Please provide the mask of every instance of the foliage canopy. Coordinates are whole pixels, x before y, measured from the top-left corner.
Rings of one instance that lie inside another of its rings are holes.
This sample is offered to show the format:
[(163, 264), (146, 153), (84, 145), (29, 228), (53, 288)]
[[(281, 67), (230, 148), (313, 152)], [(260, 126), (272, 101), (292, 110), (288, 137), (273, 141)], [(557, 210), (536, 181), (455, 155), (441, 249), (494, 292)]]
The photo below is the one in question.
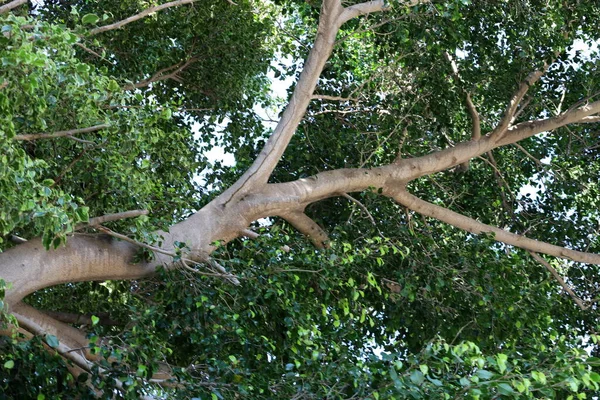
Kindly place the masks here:
[[(594, 1), (532, 0), (502, 1), (474, 0), (351, 3), (275, 1), (184, 0), (169, 2), (49, 0), (36, 7), (17, 0), (0, 7), (0, 299), (0, 398), (292, 398), (296, 399), (501, 398), (587, 398), (600, 392), (598, 332), (600, 196), (599, 72), (600, 8)], [(286, 100), (275, 98), (270, 91), (271, 80), (294, 79)], [(235, 156), (234, 166), (206, 157), (216, 147)]]

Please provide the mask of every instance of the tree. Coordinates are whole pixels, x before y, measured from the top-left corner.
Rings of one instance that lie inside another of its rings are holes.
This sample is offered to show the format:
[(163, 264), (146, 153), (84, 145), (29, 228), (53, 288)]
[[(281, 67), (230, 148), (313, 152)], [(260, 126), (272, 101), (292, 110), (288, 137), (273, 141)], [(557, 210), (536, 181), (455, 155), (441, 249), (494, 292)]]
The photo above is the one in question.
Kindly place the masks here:
[[(600, 9), (592, 2), (540, 1), (413, 1), (343, 4), (338, 0), (324, 0), (321, 5), (287, 2), (176, 1), (143, 7), (137, 2), (50, 1), (30, 13), (19, 0), (2, 5), (1, 131), (0, 280), (4, 304), (0, 384), (7, 395), (19, 398), (71, 397), (208, 396), (215, 398), (469, 398), (585, 396), (598, 391), (597, 321), (598, 209), (598, 50)], [(276, 76), (298, 76), (287, 103), (272, 132), (264, 128), (253, 105), (270, 106), (266, 73), (272, 67)], [(236, 155), (236, 167), (208, 163), (203, 152), (218, 144)], [(272, 58), (304, 60), (303, 65), (270, 65)], [(196, 177), (204, 169), (203, 188)]]

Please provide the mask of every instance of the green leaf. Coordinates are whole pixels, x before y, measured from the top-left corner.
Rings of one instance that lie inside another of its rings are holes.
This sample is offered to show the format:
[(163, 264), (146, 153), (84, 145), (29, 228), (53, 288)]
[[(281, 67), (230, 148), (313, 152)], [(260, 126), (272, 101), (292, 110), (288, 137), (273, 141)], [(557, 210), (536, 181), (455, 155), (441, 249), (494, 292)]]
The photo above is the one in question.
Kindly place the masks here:
[(15, 364), (13, 360), (9, 360), (4, 363), (4, 368), (8, 369), (12, 369), (13, 368)]
[(491, 372), (486, 370), (478, 370), (475, 375), (484, 380), (490, 380), (494, 375), (495, 374)]
[(420, 385), (424, 382), (425, 378), (422, 372), (418, 370), (415, 370), (411, 373), (410, 378), (411, 382), (412, 382), (416, 385)]
[(498, 386), (498, 391), (500, 394), (507, 395), (511, 395), (515, 393), (513, 389), (509, 384), (505, 383), (500, 383)]
[(93, 326), (97, 325), (100, 319), (98, 319), (100, 318), (94, 315), (91, 316), (92, 326)]
[(52, 348), (57, 348), (59, 345), (59, 341), (57, 337), (55, 336), (50, 334), (46, 334), (45, 339), (46, 343)]
[(87, 14), (83, 16), (81, 20), (83, 24), (96, 24), (100, 19), (101, 18), (94, 14)]

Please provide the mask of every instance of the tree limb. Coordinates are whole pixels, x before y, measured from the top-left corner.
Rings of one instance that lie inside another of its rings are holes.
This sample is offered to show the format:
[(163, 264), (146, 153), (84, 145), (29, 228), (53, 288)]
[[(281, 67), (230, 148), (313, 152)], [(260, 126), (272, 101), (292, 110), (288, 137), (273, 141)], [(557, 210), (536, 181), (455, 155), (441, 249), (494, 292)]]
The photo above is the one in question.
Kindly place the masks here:
[(115, 23), (95, 28), (90, 31), (90, 35), (94, 35), (111, 30), (118, 29), (130, 23), (134, 22), (154, 13), (165, 9), (177, 6), (193, 3), (198, 0), (176, 0), (161, 5), (150, 7), (146, 9), (139, 13), (122, 20)]
[[(241, 196), (249, 191), (253, 186), (265, 184), (288, 145), (298, 125), (304, 116), (315, 89), (322, 70), (332, 51), (337, 33), (342, 24), (352, 18), (368, 13), (380, 11), (385, 9), (385, 4), (383, 0), (379, 0), (354, 5), (344, 9), (339, 0), (324, 0), (322, 4), (316, 38), (290, 100), (271, 136), (251, 166), (238, 181), (230, 187), (220, 196), (219, 201), (226, 206), (235, 196)], [(420, 3), (420, 1), (414, 0), (407, 5), (412, 5)]]
[(12, 138), (15, 140), (22, 140), (29, 141), (41, 139), (51, 139), (61, 137), (68, 137), (74, 140), (71, 136), (78, 134), (94, 132), (100, 130), (108, 128), (112, 125), (109, 124), (101, 124), (95, 126), (84, 128), (62, 131), (58, 131), (53, 133), (42, 133), (32, 134), (16, 135)]
[(1, 6), (0, 7), (0, 14), (2, 14), (6, 13), (14, 8), (15, 8), (28, 2), (28, 0), (15, 0), (5, 5)]
[(329, 248), (329, 238), (325, 231), (315, 222), (303, 212), (291, 212), (289, 213), (279, 215), (291, 224), (295, 228), (310, 239), (317, 248)]
[(493, 234), (495, 240), (507, 244), (527, 250), (546, 254), (561, 258), (579, 262), (600, 265), (600, 255), (573, 250), (528, 238), (504, 230), (499, 228), (484, 224), (473, 219), (442, 207), (432, 204), (417, 197), (409, 193), (405, 190), (399, 190), (390, 193), (389, 195), (400, 204), (422, 214), (449, 224), (466, 231), (476, 234)]

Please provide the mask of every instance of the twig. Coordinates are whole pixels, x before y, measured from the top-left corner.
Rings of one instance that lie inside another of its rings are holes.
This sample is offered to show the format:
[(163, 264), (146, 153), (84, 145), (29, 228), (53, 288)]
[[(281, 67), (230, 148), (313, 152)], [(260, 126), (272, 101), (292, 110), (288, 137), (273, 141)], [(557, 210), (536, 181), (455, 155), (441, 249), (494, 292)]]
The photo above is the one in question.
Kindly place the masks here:
[(85, 147), (76, 158), (72, 160), (69, 164), (59, 175), (54, 181), (54, 183), (49, 187), (52, 188), (58, 184), (63, 178), (66, 173), (83, 157), (90, 147)]
[[(28, 141), (42, 139), (51, 139), (61, 137), (68, 137), (72, 139), (71, 136), (77, 134), (93, 132), (111, 127), (109, 124), (101, 124), (95, 126), (84, 128), (62, 131), (51, 133), (42, 133), (32, 134), (16, 135), (12, 138), (15, 140), (24, 140)], [(88, 143), (94, 143), (85, 141)]]
[[(465, 95), (465, 99), (467, 107), (471, 120), (472, 124), (471, 129), (471, 140), (476, 141), (481, 138), (481, 126), (480, 117), (478, 112), (472, 100), (471, 95), (467, 90), (463, 88), (462, 90)], [(444, 52), (444, 56), (451, 65), (452, 70), (453, 74), (460, 83), (462, 80), (459, 73), (457, 65), (452, 57), (448, 52)], [(459, 166), (458, 171), (466, 171), (470, 168), (470, 163), (471, 162), (467, 161)]]
[(349, 200), (359, 206), (367, 215), (373, 225), (377, 225), (375, 220), (369, 211), (367, 207), (358, 200), (346, 193), (341, 193), (341, 196)]
[(541, 257), (536, 253), (531, 251), (528, 251), (531, 256), (537, 261), (543, 265), (553, 276), (559, 283), (566, 292), (572, 297), (575, 302), (580, 308), (580, 309), (585, 311), (589, 306), (585, 305), (584, 303), (573, 291), (560, 275), (546, 260)]
[(524, 148), (518, 143), (514, 143), (512, 144), (516, 147), (539, 166), (544, 168), (544, 164), (538, 159), (532, 155)]
[(317, 274), (323, 271), (323, 269), (315, 270), (299, 269), (295, 268), (292, 268), (288, 269), (275, 269), (268, 272), (277, 273), (285, 273), (292, 272), (309, 273), (313, 273)]
[(190, 267), (186, 262), (196, 263), (195, 261), (182, 257), (175, 252), (169, 251), (134, 240), (125, 235), (120, 234), (109, 229), (103, 226), (94, 226), (94, 228), (116, 238), (123, 240), (146, 249), (173, 257), (173, 258), (180, 257), (181, 264), (185, 269), (198, 274), (226, 278), (227, 280), (236, 285), (240, 284), (238, 279), (234, 275), (230, 274), (221, 266), (215, 261), (211, 259), (206, 260), (211, 266), (223, 272), (219, 274), (213, 274), (200, 271)]

